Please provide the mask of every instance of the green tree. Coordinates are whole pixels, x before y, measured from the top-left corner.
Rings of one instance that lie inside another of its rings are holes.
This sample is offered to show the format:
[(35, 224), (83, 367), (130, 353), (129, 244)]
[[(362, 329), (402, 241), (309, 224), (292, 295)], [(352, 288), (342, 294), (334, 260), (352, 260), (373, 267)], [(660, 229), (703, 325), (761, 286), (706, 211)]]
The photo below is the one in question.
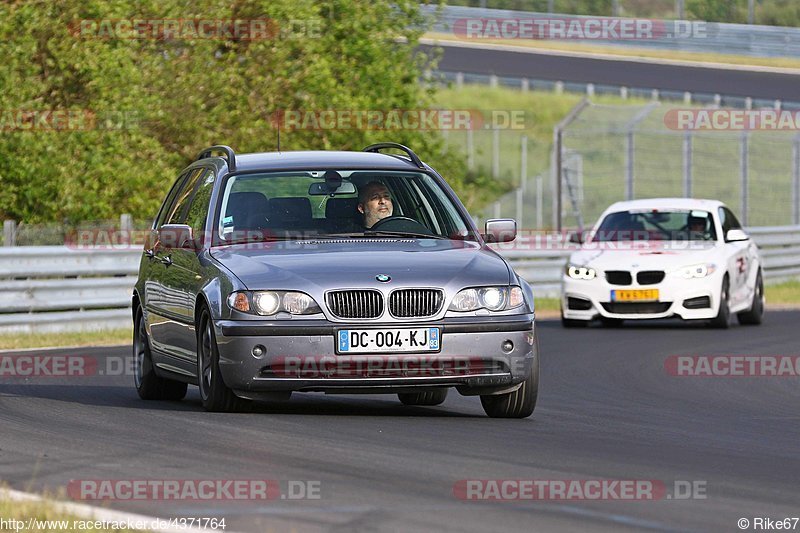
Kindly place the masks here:
[[(432, 106), (432, 92), (419, 82), (424, 69), (433, 65), (434, 59), (414, 51), (425, 24), (415, 1), (289, 0), (204, 0), (190, 3), (179, 0), (64, 0), (60, 2), (13, 2), (0, 4), (0, 108), (5, 132), (0, 130), (0, 216), (31, 222), (113, 218), (123, 211), (150, 217), (180, 169), (205, 146), (224, 142), (241, 152), (275, 150), (278, 136), (270, 117), (283, 110), (380, 110), (424, 108)], [(403, 142), (440, 169), (456, 189), (468, 192), (479, 189), (485, 176), (467, 175), (462, 158), (445, 147), (437, 131), (300, 130), (282, 132), (282, 149), (360, 149), (369, 143), (387, 140)], [(75, 22), (117, 19), (266, 19), (274, 21), (279, 31), (269, 39), (251, 40), (232, 37), (226, 40), (86, 38), (86, 33), (75, 34)], [(113, 127), (47, 131), (18, 131), (13, 127), (16, 110), (91, 110), (104, 126), (108, 117)]]

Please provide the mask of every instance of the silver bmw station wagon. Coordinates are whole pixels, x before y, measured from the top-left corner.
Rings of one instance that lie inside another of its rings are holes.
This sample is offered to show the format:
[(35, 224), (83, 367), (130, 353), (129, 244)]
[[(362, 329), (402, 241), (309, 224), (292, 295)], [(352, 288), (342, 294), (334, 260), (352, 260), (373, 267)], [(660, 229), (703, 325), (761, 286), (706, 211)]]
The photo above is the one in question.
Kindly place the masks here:
[(507, 242), (516, 238), (516, 223), (508, 219), (488, 220), (482, 234), (445, 180), (406, 146), (383, 142), (359, 152), (318, 151), (238, 154), (226, 146), (209, 147), (181, 173), (164, 200), (147, 239), (133, 296), (135, 384), (140, 397), (147, 400), (181, 400), (189, 384), (198, 386), (203, 406), (210, 411), (241, 411), (252, 401), (287, 400), (293, 392), (396, 394), (404, 405), (441, 405), (451, 387), (466, 396), (479, 396), (485, 412), (492, 417), (524, 418), (533, 413), (538, 393), (539, 359), (532, 288), (487, 243)]

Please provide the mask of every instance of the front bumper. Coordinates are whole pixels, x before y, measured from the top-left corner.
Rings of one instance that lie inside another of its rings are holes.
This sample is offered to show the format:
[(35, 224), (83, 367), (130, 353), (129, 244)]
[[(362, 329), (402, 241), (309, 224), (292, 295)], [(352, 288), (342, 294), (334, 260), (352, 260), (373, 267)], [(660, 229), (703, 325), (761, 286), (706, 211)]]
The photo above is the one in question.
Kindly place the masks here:
[[(514, 389), (528, 376), (534, 360), (538, 356), (532, 315), (502, 316), (502, 320), (446, 319), (424, 324), (387, 323), (383, 324), (336, 323), (323, 320), (251, 321), (220, 320), (214, 322), (220, 361), (220, 368), (225, 384), (242, 397), (257, 397), (257, 393), (297, 391), (305, 392), (378, 393), (410, 392), (428, 388), (457, 387), (464, 394), (480, 392), (490, 394)], [(336, 354), (337, 331), (343, 329), (374, 329), (404, 327), (440, 327), (440, 352), (432, 353), (385, 353), (340, 355)], [(264, 346), (266, 352), (258, 358), (251, 353), (256, 345)], [(507, 352), (502, 346), (508, 340), (514, 347)]]
[[(590, 320), (600, 317), (624, 319), (657, 319), (673, 317), (679, 317), (685, 320), (708, 319), (716, 317), (719, 308), (723, 271), (718, 271), (704, 278), (684, 280), (671, 277), (669, 273), (661, 283), (650, 285), (611, 285), (602, 274), (592, 280), (575, 280), (565, 275), (562, 278), (561, 307), (564, 318), (578, 320)], [(611, 301), (611, 291), (624, 289), (659, 289), (659, 301), (637, 306), (614, 305)], [(708, 298), (708, 307), (690, 308), (692, 300), (696, 301), (702, 298)], [(585, 309), (576, 309), (575, 299), (583, 300)]]

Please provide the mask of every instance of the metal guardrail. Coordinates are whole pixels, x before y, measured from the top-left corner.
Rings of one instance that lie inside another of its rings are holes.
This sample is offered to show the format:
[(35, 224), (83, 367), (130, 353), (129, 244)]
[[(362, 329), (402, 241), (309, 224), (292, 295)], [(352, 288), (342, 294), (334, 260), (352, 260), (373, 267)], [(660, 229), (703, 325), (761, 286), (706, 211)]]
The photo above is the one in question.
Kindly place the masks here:
[[(703, 23), (705, 31), (701, 34), (682, 38), (656, 34), (652, 38), (631, 40), (593, 40), (591, 44), (601, 46), (616, 46), (646, 48), (665, 50), (744, 55), (758, 57), (778, 57), (795, 58), (800, 56), (800, 28), (707, 22)], [(433, 31), (444, 33), (452, 33), (456, 21), (464, 19), (529, 19), (533, 18), (550, 20), (591, 19), (607, 19), (611, 17), (591, 17), (571, 15), (453, 6), (445, 6), (438, 16), (436, 6), (423, 5), (422, 10), (434, 19)], [(654, 21), (660, 27), (673, 28), (675, 21)]]
[[(12, 332), (80, 331), (131, 327), (130, 301), (141, 255), (140, 250), (77, 250), (62, 246), (0, 248), (0, 333)], [(516, 270), (532, 284), (538, 297), (553, 297), (558, 295), (561, 276), (566, 260), (575, 246), (556, 239), (545, 249), (528, 239), (521, 238), (513, 243), (493, 246), (510, 261)], [(760, 247), (765, 263), (765, 279), (771, 283), (800, 276), (800, 226), (755, 227), (748, 230)]]
[(0, 247), (0, 332), (18, 332), (77, 331), (131, 327), (130, 302), (142, 252), (138, 250), (77, 250), (62, 246)]

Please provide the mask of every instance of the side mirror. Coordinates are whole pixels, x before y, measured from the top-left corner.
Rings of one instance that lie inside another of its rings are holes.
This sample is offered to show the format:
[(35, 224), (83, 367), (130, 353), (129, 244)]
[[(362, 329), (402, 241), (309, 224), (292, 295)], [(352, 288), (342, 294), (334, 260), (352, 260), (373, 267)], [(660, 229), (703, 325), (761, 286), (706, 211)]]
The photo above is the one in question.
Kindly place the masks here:
[(750, 239), (746, 232), (740, 229), (731, 229), (726, 233), (725, 238), (725, 242), (730, 242), (745, 241)]
[(513, 219), (491, 219), (486, 221), (485, 226), (485, 232), (483, 236), (487, 243), (497, 243), (510, 242), (515, 240), (517, 232), (516, 221)]
[(576, 232), (571, 232), (568, 237), (568, 242), (574, 244), (583, 244), (583, 237), (582, 232), (578, 231), (574, 231)]
[(158, 239), (164, 248), (168, 249), (177, 248), (182, 248), (192, 250), (198, 250), (198, 245), (194, 240), (192, 228), (184, 224), (167, 224), (158, 229)]

